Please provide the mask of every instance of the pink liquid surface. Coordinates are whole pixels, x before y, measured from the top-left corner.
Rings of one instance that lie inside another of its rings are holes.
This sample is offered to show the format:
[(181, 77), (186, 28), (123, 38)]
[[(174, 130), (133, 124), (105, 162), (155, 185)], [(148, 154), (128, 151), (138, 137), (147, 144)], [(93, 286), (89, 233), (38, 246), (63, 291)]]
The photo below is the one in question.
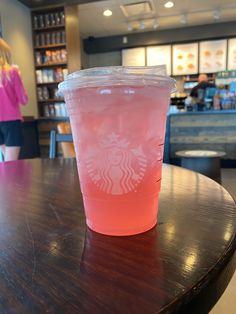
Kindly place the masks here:
[(153, 227), (157, 221), (158, 195), (160, 188), (165, 131), (166, 117), (169, 100), (169, 91), (167, 87), (147, 86), (126, 86), (118, 85), (100, 87), (82, 88), (65, 93), (65, 97), (70, 117), (76, 153), (77, 163), (80, 181), (84, 202), (87, 225), (93, 230), (102, 233), (112, 235), (127, 235), (139, 233), (146, 231)]

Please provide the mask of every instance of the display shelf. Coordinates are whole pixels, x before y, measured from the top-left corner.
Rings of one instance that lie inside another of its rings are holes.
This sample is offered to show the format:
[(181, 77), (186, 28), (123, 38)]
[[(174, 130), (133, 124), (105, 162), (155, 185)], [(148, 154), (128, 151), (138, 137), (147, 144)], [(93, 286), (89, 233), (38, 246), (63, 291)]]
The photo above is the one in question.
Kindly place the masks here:
[(66, 120), (69, 120), (69, 117), (67, 116), (50, 116), (48, 117), (40, 117), (37, 119), (41, 121), (48, 120), (61, 120), (59, 121), (64, 120), (62, 121)]
[(51, 103), (58, 102), (62, 102), (65, 100), (62, 98), (58, 99), (50, 99), (42, 100), (38, 100), (39, 103)]
[(44, 157), (48, 156), (51, 130), (57, 130), (57, 125), (61, 122), (68, 120), (67, 113), (65, 106), (64, 100), (56, 97), (58, 89), (58, 84), (64, 80), (67, 74), (80, 69), (81, 65), (80, 54), (81, 56), (80, 45), (79, 22), (78, 9), (78, 5), (68, 5), (64, 6), (60, 6), (48, 7), (32, 10), (32, 25), (33, 47), (33, 53), (35, 65), (35, 74), (38, 114), (38, 130), (39, 134), (40, 156)]
[[(64, 80), (65, 76), (67, 73), (68, 63), (66, 56), (67, 52), (67, 48), (65, 30), (65, 10), (63, 6), (60, 7), (48, 8), (32, 11), (32, 25), (33, 35), (34, 51), (33, 49), (35, 64), (36, 88), (38, 103), (38, 107), (39, 117), (44, 114), (41, 108), (42, 103), (51, 103), (63, 101), (63, 100), (53, 98), (57, 91), (57, 85)], [(42, 92), (47, 94), (48, 100), (42, 100)], [(65, 51), (64, 56), (60, 55)], [(44, 78), (48, 76), (48, 81)], [(62, 60), (56, 59), (60, 57)], [(60, 62), (52, 62), (54, 61), (62, 61)], [(58, 80), (58, 75), (61, 78)]]
[(65, 116), (59, 116), (61, 117), (57, 116), (51, 116), (49, 117), (40, 117), (36, 120), (42, 121), (47, 120), (69, 120), (69, 117)]
[(42, 50), (51, 49), (64, 48), (66, 47), (66, 43), (61, 43), (59, 44), (53, 44), (49, 45), (37, 46), (34, 47), (35, 50)]
[(62, 67), (68, 66), (67, 65), (67, 63), (63, 63), (65, 62), (61, 63), (50, 63), (46, 64), (38, 65), (35, 66), (36, 69), (44, 68), (59, 67), (57, 66)]
[(54, 82), (49, 82), (41, 83), (37, 83), (37, 86), (53, 85), (55, 85), (60, 83), (63, 81), (56, 81)]
[(39, 28), (33, 28), (33, 31), (36, 32), (42, 32), (56, 30), (60, 29), (64, 29), (65, 27), (65, 25), (63, 24), (59, 25), (57, 25), (45, 27)]

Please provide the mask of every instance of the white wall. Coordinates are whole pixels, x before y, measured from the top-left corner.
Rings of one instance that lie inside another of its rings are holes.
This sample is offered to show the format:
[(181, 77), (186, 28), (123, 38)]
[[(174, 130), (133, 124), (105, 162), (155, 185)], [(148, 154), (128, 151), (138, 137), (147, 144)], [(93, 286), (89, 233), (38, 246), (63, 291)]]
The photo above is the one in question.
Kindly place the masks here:
[(3, 38), (8, 42), (12, 49), (13, 58), (13, 62), (19, 66), (22, 75), (23, 81), (29, 97), (29, 102), (27, 106), (22, 107), (22, 114), (25, 116), (37, 116), (37, 105), (36, 101), (35, 80), (34, 69), (33, 50), (32, 41), (31, 18), (30, 10), (25, 6), (16, 0), (0, 0), (0, 13), (1, 17)]

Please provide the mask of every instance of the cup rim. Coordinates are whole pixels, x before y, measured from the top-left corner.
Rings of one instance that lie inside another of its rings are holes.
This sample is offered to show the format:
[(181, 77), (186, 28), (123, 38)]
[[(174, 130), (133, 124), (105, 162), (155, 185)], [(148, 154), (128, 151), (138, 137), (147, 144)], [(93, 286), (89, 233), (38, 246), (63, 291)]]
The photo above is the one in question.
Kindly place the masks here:
[(65, 80), (58, 85), (59, 93), (63, 95), (67, 91), (85, 87), (96, 87), (114, 85), (128, 85), (132, 84), (137, 85), (149, 85), (169, 87), (171, 93), (176, 92), (176, 80), (166, 75), (166, 70), (165, 65), (160, 65), (158, 66), (145, 66), (141, 67), (121, 66), (117, 66), (97, 67), (76, 71), (68, 75)]

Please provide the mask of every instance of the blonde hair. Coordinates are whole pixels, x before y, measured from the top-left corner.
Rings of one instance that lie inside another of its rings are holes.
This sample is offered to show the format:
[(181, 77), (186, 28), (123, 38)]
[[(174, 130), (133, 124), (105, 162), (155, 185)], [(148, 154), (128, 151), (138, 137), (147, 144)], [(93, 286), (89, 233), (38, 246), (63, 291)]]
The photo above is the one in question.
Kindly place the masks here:
[(1, 38), (0, 39), (0, 70), (3, 66), (12, 65), (12, 61), (11, 50), (10, 46)]

